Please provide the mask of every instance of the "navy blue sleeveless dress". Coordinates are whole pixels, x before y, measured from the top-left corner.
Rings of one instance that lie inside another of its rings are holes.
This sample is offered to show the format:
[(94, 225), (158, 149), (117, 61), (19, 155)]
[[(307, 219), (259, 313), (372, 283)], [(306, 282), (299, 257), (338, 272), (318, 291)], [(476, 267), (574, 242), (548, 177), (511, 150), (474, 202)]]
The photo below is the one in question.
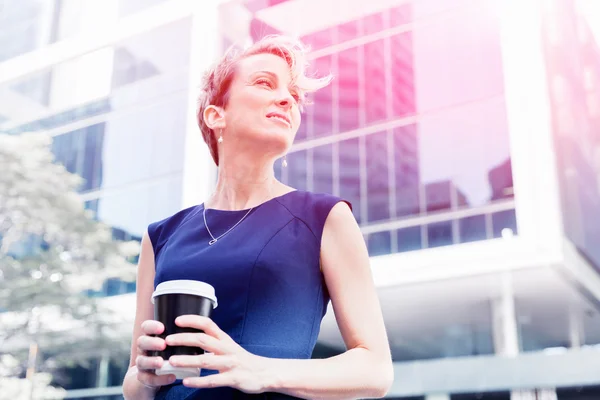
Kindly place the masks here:
[[(326, 218), (334, 205), (343, 200), (335, 196), (302, 191), (293, 191), (268, 201), (254, 208), (241, 223), (211, 246), (207, 243), (211, 240), (202, 217), (203, 205), (187, 208), (166, 219), (149, 225), (148, 232), (154, 249), (156, 270), (154, 287), (165, 281), (181, 279), (195, 279), (209, 283), (215, 287), (218, 304), (212, 315), (212, 320), (246, 350), (257, 355), (274, 358), (309, 359), (315, 345), (322, 320), (330, 300), (320, 268), (320, 244)], [(229, 387), (209, 389), (194, 389), (183, 386), (180, 379), (173, 384), (162, 387), (156, 395), (155, 400), (182, 400), (289, 399), (294, 397), (276, 393), (247, 394)], [(206, 209), (207, 223), (215, 238), (224, 233), (242, 218), (248, 210), (232, 211)], [(202, 369), (201, 376), (218, 372)]]

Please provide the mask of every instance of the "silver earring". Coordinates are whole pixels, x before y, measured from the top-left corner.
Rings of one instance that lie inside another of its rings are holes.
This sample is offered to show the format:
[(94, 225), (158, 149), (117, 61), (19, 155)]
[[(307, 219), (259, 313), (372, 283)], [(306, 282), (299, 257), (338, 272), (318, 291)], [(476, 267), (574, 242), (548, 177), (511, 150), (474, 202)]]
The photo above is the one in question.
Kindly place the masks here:
[(222, 130), (218, 139), (218, 143), (223, 143)]
[(282, 167), (286, 167), (288, 166), (287, 159), (287, 155), (284, 155), (284, 157), (282, 163)]

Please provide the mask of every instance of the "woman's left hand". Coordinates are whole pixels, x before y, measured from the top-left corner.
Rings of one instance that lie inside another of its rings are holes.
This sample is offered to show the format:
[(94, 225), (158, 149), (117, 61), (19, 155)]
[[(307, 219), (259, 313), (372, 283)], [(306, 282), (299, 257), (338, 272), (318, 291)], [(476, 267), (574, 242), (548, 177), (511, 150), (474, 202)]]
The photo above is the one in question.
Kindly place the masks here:
[(185, 378), (182, 383), (188, 387), (199, 388), (232, 387), (247, 393), (260, 393), (264, 391), (267, 376), (265, 358), (249, 353), (233, 340), (228, 334), (223, 331), (209, 318), (196, 315), (184, 315), (178, 317), (175, 322), (179, 327), (187, 327), (201, 330), (205, 333), (183, 333), (173, 334), (166, 337), (166, 343), (170, 346), (191, 346), (203, 348), (208, 354), (185, 356), (172, 356), (169, 360), (172, 366), (202, 368), (220, 371), (220, 373), (202, 377)]

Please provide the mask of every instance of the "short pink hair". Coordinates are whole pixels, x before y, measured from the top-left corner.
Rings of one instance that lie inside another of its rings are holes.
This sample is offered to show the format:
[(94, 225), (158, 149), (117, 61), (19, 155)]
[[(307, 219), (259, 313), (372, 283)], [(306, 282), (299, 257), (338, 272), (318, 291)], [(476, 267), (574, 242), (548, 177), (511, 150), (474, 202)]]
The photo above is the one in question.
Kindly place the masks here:
[(212, 157), (217, 166), (219, 165), (217, 142), (213, 130), (206, 125), (203, 115), (206, 108), (210, 105), (226, 107), (229, 97), (229, 89), (235, 75), (236, 66), (239, 61), (249, 56), (266, 53), (280, 56), (288, 63), (294, 84), (298, 87), (301, 98), (301, 105), (304, 101), (304, 95), (317, 90), (328, 85), (332, 79), (331, 74), (321, 78), (311, 78), (306, 75), (306, 70), (308, 63), (306, 56), (308, 49), (300, 40), (281, 35), (268, 35), (247, 48), (243, 49), (232, 47), (226, 53), (214, 66), (207, 71), (203, 78), (201, 94), (198, 99), (197, 121), (204, 140), (208, 146)]

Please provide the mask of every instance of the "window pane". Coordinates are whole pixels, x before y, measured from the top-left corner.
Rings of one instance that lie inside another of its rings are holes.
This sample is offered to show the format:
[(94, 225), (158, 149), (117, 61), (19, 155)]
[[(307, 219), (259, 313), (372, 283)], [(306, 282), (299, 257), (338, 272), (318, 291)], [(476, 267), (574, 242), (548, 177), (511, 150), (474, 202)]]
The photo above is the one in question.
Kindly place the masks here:
[[(16, 81), (0, 85), (0, 101), (3, 105), (2, 114), (6, 120), (2, 125), (9, 130), (24, 131), (18, 127), (28, 122), (55, 117), (54, 113), (70, 113), (70, 119), (61, 121), (64, 123), (113, 110), (127, 108), (141, 104), (156, 103), (157, 99), (164, 100), (178, 92), (187, 93), (189, 80), (188, 68), (189, 60), (190, 18), (168, 24), (117, 43), (112, 47), (105, 47), (53, 66), (48, 69), (28, 75)], [(104, 105), (98, 110), (89, 110), (85, 113), (74, 111), (85, 105), (90, 106), (99, 103)], [(43, 125), (34, 126), (38, 129), (49, 128)], [(101, 103), (109, 100), (108, 104)]]
[[(317, 91), (313, 94), (314, 104), (308, 106), (311, 110), (313, 117), (312, 133), (314, 137), (323, 136), (332, 134), (333, 130), (333, 84), (335, 84), (335, 79), (331, 84)], [(314, 61), (314, 73), (319, 77), (328, 75), (333, 72), (332, 60), (332, 56), (325, 56)]]
[(387, 105), (387, 94), (385, 76), (384, 41), (380, 40), (364, 45), (364, 62), (365, 70), (364, 74), (365, 90), (366, 123), (372, 123), (382, 121), (386, 119), (387, 115), (386, 111)]
[(387, 27), (386, 19), (383, 12), (377, 12), (379, 13), (370, 14), (363, 18), (363, 28), (364, 34), (371, 34), (379, 32), (386, 29)]
[(329, 193), (333, 193), (333, 169), (332, 148), (332, 144), (321, 146), (312, 149), (313, 161), (313, 190), (317, 192)]
[(397, 247), (399, 252), (404, 252), (409, 251), (418, 250), (422, 249), (421, 230), (421, 226), (416, 226), (414, 227), (405, 228), (397, 230)]
[(389, 219), (389, 195), (387, 143), (388, 137), (387, 132), (380, 132), (365, 136), (366, 142), (367, 190), (368, 218), (369, 222), (385, 220)]
[(356, 38), (359, 36), (358, 20), (354, 20), (337, 26), (338, 43), (342, 43)]
[(393, 129), (394, 169), (394, 176), (396, 188), (396, 216), (400, 217), (405, 215), (420, 214), (419, 189), (420, 180), (419, 171), (419, 156), (417, 130), (416, 124), (408, 126), (400, 127)]
[[(419, 175), (427, 195), (427, 211), (447, 210), (453, 207), (475, 207), (489, 203), (497, 192), (503, 193), (508, 184), (506, 164), (510, 162), (510, 154), (506, 112), (503, 98), (499, 98), (472, 104), (421, 118), (418, 125)], [(493, 171), (499, 168), (504, 179), (496, 179)]]
[(442, 109), (449, 106), (486, 98), (503, 93), (503, 79), (499, 21), (498, 14), (490, 2), (475, 2), (473, 6), (463, 8), (458, 12), (449, 13), (432, 24), (416, 24), (412, 38), (412, 45), (415, 70), (415, 85), (418, 91), (418, 109), (420, 113), (427, 111)]
[(338, 56), (338, 62), (337, 79), (339, 87), (339, 129), (342, 132), (359, 128), (359, 104), (358, 55), (358, 49), (357, 47), (340, 52)]
[(432, 248), (435, 247), (444, 246), (453, 244), (452, 229), (452, 221), (444, 221), (446, 222), (434, 223), (427, 225), (428, 239), (428, 247)]
[(413, 41), (413, 32), (406, 32), (389, 38), (390, 43), (391, 77), (392, 115), (395, 117), (403, 117), (409, 115), (413, 115), (416, 111), (415, 71)]
[(339, 142), (340, 184), (340, 196), (345, 199), (351, 202), (353, 206), (353, 212), (358, 222), (362, 223), (362, 217), (360, 211), (361, 207), (360, 184), (360, 167), (359, 138), (347, 140)]
[(307, 45), (309, 45), (311, 50), (318, 50), (327, 47), (331, 46), (334, 42), (333, 43), (334, 28), (326, 28), (326, 29), (306, 35), (301, 37), (301, 40)]
[(370, 256), (373, 256), (389, 254), (391, 253), (391, 240), (389, 230), (384, 232), (378, 232), (367, 235), (368, 251)]
[(459, 220), (460, 242), (469, 242), (481, 240), (485, 240), (487, 237), (486, 231), (485, 216), (483, 215), (476, 215), (478, 216), (467, 217)]
[(510, 230), (505, 232), (509, 235), (513, 234), (517, 234), (517, 228), (516, 221), (515, 210), (508, 210), (492, 214), (493, 234), (495, 238), (503, 237), (502, 232), (505, 229)]
[(294, 152), (287, 155), (288, 164), (287, 169), (287, 184), (299, 190), (308, 190), (307, 177), (307, 150), (302, 150), (300, 151)]

